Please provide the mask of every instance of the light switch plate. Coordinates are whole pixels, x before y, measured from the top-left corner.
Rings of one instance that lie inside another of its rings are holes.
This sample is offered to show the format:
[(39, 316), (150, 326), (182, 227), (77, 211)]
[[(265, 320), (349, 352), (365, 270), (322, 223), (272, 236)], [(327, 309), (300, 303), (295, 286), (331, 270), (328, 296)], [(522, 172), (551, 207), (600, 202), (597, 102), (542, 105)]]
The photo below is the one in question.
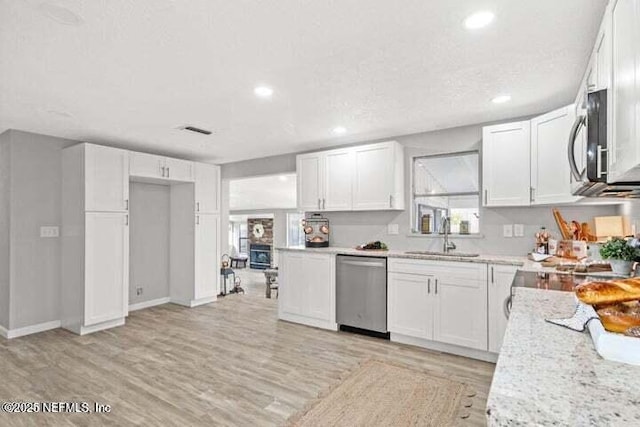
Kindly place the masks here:
[(503, 226), (503, 237), (509, 238), (513, 237), (513, 225), (511, 224), (506, 224), (504, 225)]
[(57, 226), (44, 226), (40, 227), (40, 237), (43, 238), (54, 238), (59, 237), (59, 227)]
[(524, 225), (522, 224), (514, 224), (514, 236), (517, 237), (524, 237)]
[(398, 235), (399, 233), (399, 225), (397, 224), (388, 224), (388, 234), (391, 235)]

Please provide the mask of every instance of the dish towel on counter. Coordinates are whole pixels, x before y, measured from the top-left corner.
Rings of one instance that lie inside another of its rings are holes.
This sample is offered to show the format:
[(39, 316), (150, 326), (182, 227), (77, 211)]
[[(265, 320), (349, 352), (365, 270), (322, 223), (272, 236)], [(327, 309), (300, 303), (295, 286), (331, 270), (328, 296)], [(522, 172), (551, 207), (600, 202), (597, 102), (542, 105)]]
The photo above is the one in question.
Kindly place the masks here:
[(593, 308), (582, 303), (578, 303), (574, 314), (571, 318), (557, 319), (545, 319), (547, 322), (565, 327), (572, 330), (580, 332), (584, 332), (588, 324), (591, 320), (598, 319), (598, 317), (593, 310)]

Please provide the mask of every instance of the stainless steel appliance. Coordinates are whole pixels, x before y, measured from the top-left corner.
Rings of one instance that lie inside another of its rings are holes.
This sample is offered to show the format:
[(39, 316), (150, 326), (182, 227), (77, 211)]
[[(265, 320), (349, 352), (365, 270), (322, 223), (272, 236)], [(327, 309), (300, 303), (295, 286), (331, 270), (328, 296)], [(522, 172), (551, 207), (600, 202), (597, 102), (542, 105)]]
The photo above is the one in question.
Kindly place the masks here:
[(572, 194), (587, 197), (616, 197), (635, 198), (640, 197), (640, 182), (628, 182), (610, 183), (607, 179), (607, 154), (608, 150), (607, 131), (607, 89), (587, 94), (587, 100), (582, 113), (578, 114), (570, 134), (568, 146), (568, 160), (570, 165), (572, 186)]
[(388, 337), (387, 328), (387, 259), (378, 257), (338, 255), (336, 270), (336, 312), (337, 322), (342, 330), (347, 330), (367, 332), (381, 336)]

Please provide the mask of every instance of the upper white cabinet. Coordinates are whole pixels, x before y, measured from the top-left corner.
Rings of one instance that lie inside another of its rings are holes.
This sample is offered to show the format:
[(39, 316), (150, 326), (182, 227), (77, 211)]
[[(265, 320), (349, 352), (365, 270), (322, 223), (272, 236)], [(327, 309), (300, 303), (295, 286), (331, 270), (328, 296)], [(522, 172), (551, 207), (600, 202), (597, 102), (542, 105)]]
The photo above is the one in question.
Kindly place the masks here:
[(391, 141), (342, 149), (299, 155), (297, 159), (297, 177), (298, 205), (299, 209), (307, 211), (391, 210), (404, 208), (404, 164), (403, 147), (395, 141)]
[(280, 263), (279, 268), (279, 283), (278, 314), (280, 319), (322, 328), (335, 330), (337, 326), (335, 320), (335, 256), (328, 254), (293, 252), (286, 251), (279, 254)]
[(107, 212), (111, 211), (122, 212), (128, 210), (129, 189), (128, 164), (128, 152), (120, 149), (89, 144), (83, 144), (77, 148), (82, 151), (82, 155), (84, 162), (84, 211), (102, 211)]
[(575, 109), (573, 104), (535, 118), (531, 120), (531, 204), (569, 203), (580, 199), (571, 195), (571, 180), (569, 166), (566, 154), (567, 145), (570, 131), (575, 119)]
[(399, 259), (389, 259), (388, 289), (389, 321), (388, 328), (391, 333), (486, 351), (487, 347), (487, 265), (481, 264), (450, 262), (436, 262)]
[(483, 175), (483, 205), (488, 207), (497, 206), (521, 206), (530, 204), (530, 121), (524, 121), (485, 127), (483, 129), (482, 155)]
[(134, 152), (129, 152), (130, 162), (129, 172), (132, 177), (143, 178), (158, 180), (169, 180), (185, 182), (194, 182), (194, 162), (144, 153)]
[(196, 163), (195, 168), (195, 213), (202, 213), (216, 214), (220, 212), (220, 166), (201, 163)]
[(612, 51), (611, 98), (610, 106), (612, 121), (612, 133), (608, 149), (608, 172), (607, 181), (612, 182), (631, 182), (640, 181), (640, 24), (640, 0), (613, 0), (612, 5)]
[(507, 305), (509, 301), (511, 293), (511, 286), (518, 268), (514, 266), (494, 265), (488, 265), (488, 327), (489, 351), (495, 353), (499, 353), (501, 348), (502, 343), (508, 320), (508, 311)]

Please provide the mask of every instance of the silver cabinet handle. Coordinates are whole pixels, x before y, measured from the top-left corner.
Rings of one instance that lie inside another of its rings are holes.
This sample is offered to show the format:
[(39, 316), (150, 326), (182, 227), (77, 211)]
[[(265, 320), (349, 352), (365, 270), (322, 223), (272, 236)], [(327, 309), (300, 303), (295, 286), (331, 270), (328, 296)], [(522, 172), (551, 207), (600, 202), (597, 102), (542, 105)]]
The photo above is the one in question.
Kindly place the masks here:
[(431, 284), (431, 278), (428, 278), (428, 294), (430, 294)]
[(495, 283), (494, 278), (494, 268), (492, 265), (491, 270), (491, 283)]
[(170, 169), (171, 168), (167, 167), (167, 176), (169, 179), (170, 175)]
[(199, 225), (200, 224), (199, 215), (197, 215), (196, 218), (196, 225)]
[(196, 202), (196, 211), (199, 212), (200, 212), (200, 202)]
[(435, 293), (437, 296), (438, 292), (438, 280), (436, 277), (435, 282)]
[(534, 202), (535, 200), (535, 188), (531, 187), (530, 188), (530, 202)]
[(125, 226), (129, 226), (129, 215), (125, 215)]
[(165, 177), (165, 169), (167, 169), (163, 166), (161, 166), (161, 176), (164, 177)]
[(125, 210), (127, 210), (128, 212), (129, 208), (129, 201), (127, 198), (125, 201)]
[(583, 115), (579, 115), (576, 119), (572, 127), (569, 138), (568, 142), (567, 151), (568, 158), (571, 174), (576, 182), (579, 182), (583, 180), (585, 176), (585, 169), (581, 173), (578, 169), (574, 154), (574, 149), (576, 141), (577, 136), (579, 132), (582, 127), (586, 126), (586, 117)]
[(321, 200), (322, 199), (318, 198), (318, 208), (320, 211), (321, 207)]
[(393, 196), (391, 195), (389, 195), (389, 202), (390, 208), (393, 208)]

